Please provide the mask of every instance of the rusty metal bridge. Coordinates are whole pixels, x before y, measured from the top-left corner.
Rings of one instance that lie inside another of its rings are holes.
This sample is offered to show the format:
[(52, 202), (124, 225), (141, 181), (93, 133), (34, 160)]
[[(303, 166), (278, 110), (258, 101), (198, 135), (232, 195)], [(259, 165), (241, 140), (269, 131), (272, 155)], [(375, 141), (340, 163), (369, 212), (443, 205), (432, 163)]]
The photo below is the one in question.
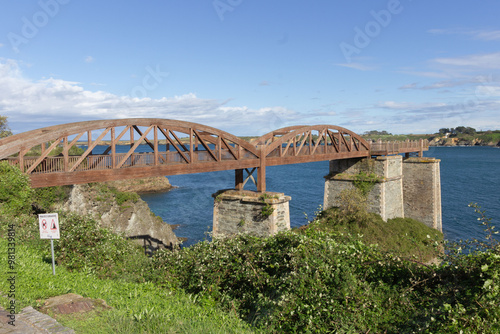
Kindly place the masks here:
[[(330, 125), (298, 126), (287, 127), (273, 131), (248, 142), (222, 130), (196, 123), (164, 119), (121, 119), (80, 122), (48, 127), (11, 136), (0, 140), (0, 159), (18, 167), (31, 178), (33, 188), (42, 187), (149, 177), (229, 170), (235, 170), (235, 188), (241, 190), (256, 169), (257, 175), (257, 191), (266, 191), (265, 170), (267, 166), (384, 155), (419, 153), (420, 157), (423, 151), (429, 149), (426, 141), (386, 142), (367, 142), (360, 135), (341, 127)], [(129, 150), (124, 153), (117, 153), (117, 146), (123, 146), (125, 140)], [(85, 147), (85, 153), (72, 155), (75, 146)], [(103, 153), (93, 154), (98, 146), (105, 146)], [(144, 146), (149, 147), (148, 152), (144, 152)], [(243, 178), (245, 170), (249, 177)]]

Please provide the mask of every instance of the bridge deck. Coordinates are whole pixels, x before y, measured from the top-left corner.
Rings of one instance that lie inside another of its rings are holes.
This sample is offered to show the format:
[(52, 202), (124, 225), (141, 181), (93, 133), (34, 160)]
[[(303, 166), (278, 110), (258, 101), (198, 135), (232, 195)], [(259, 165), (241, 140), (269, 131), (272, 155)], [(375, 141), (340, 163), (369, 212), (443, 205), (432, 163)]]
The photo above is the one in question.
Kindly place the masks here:
[[(31, 177), (33, 187), (40, 187), (105, 181), (122, 179), (172, 175), (228, 170), (258, 169), (259, 179), (258, 190), (265, 191), (265, 167), (269, 166), (319, 161), (417, 152), (421, 155), (428, 147), (424, 141), (390, 142), (367, 142), (356, 134), (344, 128), (328, 125), (288, 127), (271, 132), (251, 142), (247, 142), (226, 132), (195, 123), (156, 119), (127, 119), (121, 120), (84, 122), (51, 127), (13, 136), (0, 140), (0, 158), (18, 167)], [(129, 133), (129, 143), (126, 154), (116, 152), (120, 138)], [(81, 143), (82, 137), (87, 137), (84, 154), (79, 155), (70, 155), (70, 150)], [(103, 154), (92, 154), (97, 145), (101, 145), (106, 135), (111, 137), (109, 144)], [(141, 144), (149, 146), (151, 152), (138, 152)], [(39, 154), (35, 156), (29, 155), (32, 148), (38, 148)], [(162, 146), (163, 152), (159, 146), (160, 135), (167, 144)], [(62, 151), (58, 156), (50, 156), (58, 148)], [(96, 140), (92, 135), (92, 131), (100, 131)], [(141, 137), (135, 141), (134, 134)]]

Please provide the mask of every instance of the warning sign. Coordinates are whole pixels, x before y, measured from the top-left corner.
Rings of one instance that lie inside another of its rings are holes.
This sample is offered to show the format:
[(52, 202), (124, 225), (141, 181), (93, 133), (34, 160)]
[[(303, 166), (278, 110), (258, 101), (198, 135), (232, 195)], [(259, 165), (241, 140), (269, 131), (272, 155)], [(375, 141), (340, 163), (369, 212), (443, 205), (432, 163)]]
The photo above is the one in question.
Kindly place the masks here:
[(58, 213), (51, 213), (49, 214), (39, 214), (40, 238), (43, 239), (60, 239), (60, 232), (58, 218)]

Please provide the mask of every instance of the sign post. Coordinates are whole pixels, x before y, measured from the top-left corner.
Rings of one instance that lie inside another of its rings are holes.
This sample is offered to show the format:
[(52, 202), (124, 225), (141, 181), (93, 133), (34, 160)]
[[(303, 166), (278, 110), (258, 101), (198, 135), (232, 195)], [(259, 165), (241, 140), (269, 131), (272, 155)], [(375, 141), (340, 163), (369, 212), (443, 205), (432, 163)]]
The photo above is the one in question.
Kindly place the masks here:
[(53, 239), (60, 239), (60, 233), (58, 217), (58, 213), (52, 213), (48, 214), (39, 214), (40, 239), (50, 239), (51, 243), (52, 263), (53, 275), (55, 275), (55, 265), (54, 252)]

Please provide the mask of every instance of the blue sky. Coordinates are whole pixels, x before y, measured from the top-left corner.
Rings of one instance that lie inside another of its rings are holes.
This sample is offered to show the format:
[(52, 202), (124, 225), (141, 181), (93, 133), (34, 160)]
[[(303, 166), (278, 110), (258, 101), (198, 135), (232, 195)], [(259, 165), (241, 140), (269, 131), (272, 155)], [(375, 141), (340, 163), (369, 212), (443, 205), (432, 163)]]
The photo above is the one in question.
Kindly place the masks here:
[(371, 130), (384, 130), (394, 133), (433, 133), (443, 127), (470, 126), (483, 130), (500, 128), (500, 2), (491, 0), (476, 1), (454, 0), (387, 0), (383, 1), (339, 0), (273, 0), (166, 0), (126, 1), (62, 0), (12, 1), (2, 0), (0, 16), (0, 115), (8, 116), (11, 129), (16, 133), (47, 126), (85, 120), (143, 117), (178, 119), (205, 124), (239, 135), (259, 135), (284, 126), (304, 124), (329, 124), (342, 126), (359, 133)]

